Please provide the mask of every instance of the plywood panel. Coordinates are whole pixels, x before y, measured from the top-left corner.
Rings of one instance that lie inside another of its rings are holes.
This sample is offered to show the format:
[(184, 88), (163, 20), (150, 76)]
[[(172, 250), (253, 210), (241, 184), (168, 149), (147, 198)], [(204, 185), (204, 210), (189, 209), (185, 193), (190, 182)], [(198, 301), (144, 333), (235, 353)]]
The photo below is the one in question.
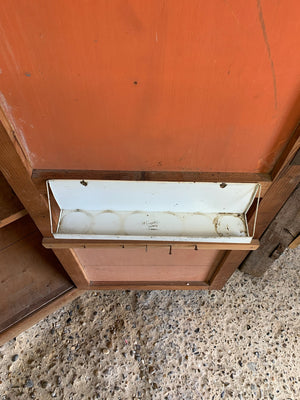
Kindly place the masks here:
[(27, 212), (9, 185), (1, 172), (0, 173), (0, 228), (7, 225), (12, 222), (22, 217), (27, 214)]
[(75, 0), (32, 2), (24, 0), (2, 0), (0, 4), (0, 69), (1, 103), (9, 117), (15, 125), (17, 135), (34, 168), (45, 169), (120, 170), (150, 170), (269, 172), (285, 145), (299, 117), (299, 93), (300, 39), (299, 22), (300, 4), (298, 0), (258, 1), (244, 3), (238, 0), (225, 1), (185, 0), (79, 1)]
[(66, 292), (52, 301), (43, 306), (37, 310), (36, 310), (9, 328), (4, 331), (0, 333), (0, 347), (6, 342), (10, 340), (18, 335), (55, 311), (64, 306), (85, 292), (76, 288), (72, 288)]
[(94, 282), (122, 282), (126, 283), (131, 282), (161, 282), (206, 281), (222, 255), (223, 251), (211, 250), (172, 249), (170, 254), (169, 248), (149, 248), (145, 248), (123, 249), (116, 248), (100, 249), (77, 249), (76, 253), (84, 268), (89, 279)]
[(53, 253), (43, 248), (41, 244), (41, 235), (30, 221), (28, 216), (0, 230), (0, 327), (0, 331), (4, 330), (49, 302), (70, 289), (74, 286), (65, 273)]

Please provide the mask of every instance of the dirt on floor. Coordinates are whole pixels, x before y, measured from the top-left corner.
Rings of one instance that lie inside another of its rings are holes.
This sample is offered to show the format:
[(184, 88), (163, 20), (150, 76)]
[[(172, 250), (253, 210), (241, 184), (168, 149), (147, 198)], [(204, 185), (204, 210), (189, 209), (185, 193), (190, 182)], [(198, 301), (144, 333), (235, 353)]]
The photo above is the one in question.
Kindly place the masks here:
[(195, 400), (240, 399), (299, 400), (300, 396), (299, 287), (300, 248), (293, 250), (287, 250), (272, 266), (262, 278), (254, 278), (237, 270), (222, 291), (109, 291), (87, 292), (67, 306), (59, 310), (0, 348), (0, 400), (29, 399), (45, 400), (50, 399), (120, 399)]

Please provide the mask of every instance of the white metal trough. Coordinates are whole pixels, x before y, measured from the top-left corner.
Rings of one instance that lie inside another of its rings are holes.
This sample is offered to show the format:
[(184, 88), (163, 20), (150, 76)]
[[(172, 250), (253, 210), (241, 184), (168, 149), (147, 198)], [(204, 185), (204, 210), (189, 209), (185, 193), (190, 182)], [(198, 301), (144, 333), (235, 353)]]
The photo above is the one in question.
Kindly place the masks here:
[[(131, 240), (152, 241), (189, 242), (250, 243), (254, 234), (249, 232), (247, 220), (247, 213), (255, 197), (259, 194), (260, 185), (253, 183), (234, 183), (172, 182), (143, 181), (71, 180), (47, 180), (47, 190), (49, 203), (51, 228), (54, 238), (61, 239), (89, 239), (130, 241)], [(58, 217), (53, 219), (54, 206)]]

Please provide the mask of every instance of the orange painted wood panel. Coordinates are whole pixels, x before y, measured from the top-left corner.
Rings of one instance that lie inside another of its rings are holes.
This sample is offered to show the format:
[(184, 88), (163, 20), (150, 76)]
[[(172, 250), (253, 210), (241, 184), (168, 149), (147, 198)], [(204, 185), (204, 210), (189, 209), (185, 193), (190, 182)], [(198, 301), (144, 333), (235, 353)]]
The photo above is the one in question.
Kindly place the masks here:
[(87, 0), (45, 0), (41, 2), (22, 0), (1, 0), (0, 5), (0, 103), (15, 126), (17, 135), (29, 157), (33, 167), (39, 169), (144, 170), (187, 170), (241, 172), (269, 172), (283, 149), (299, 117), (300, 103), (299, 93), (300, 81), (300, 2), (296, 0), (259, 0), (247, 3), (237, 0), (219, 1), (189, 0), (154, 0), (150, 1), (132, 0)]
[(146, 252), (145, 248), (120, 249), (118, 248), (94, 249), (76, 249), (75, 251), (82, 265), (89, 280), (93, 281), (124, 282), (131, 282), (146, 281), (150, 282), (169, 281), (173, 282), (192, 281), (206, 281), (224, 253), (217, 250), (210, 250), (172, 249), (171, 255), (168, 248), (155, 248), (149, 247)]

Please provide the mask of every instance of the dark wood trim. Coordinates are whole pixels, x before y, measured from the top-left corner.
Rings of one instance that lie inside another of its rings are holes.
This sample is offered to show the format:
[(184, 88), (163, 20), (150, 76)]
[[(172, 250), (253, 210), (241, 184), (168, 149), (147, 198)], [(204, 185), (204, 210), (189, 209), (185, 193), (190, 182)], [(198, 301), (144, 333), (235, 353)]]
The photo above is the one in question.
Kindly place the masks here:
[(32, 172), (32, 180), (37, 186), (41, 192), (46, 193), (46, 187), (45, 182), (49, 179), (63, 179), (108, 180), (161, 181), (190, 182), (204, 182), (251, 183), (260, 183), (262, 187), (262, 197), (271, 184), (271, 179), (270, 175), (262, 173), (246, 173), (224, 172), (202, 172), (180, 171), (101, 171), (63, 170), (40, 170), (34, 169)]
[[(0, 165), (0, 169), (9, 184), (12, 188), (23, 205), (28, 212), (43, 236), (50, 236), (50, 231), (49, 215), (47, 198), (38, 191), (31, 179), (32, 170), (22, 148), (17, 140), (13, 129), (0, 107), (0, 146), (1, 150)], [(73, 250), (55, 250), (54, 252), (63, 265), (70, 277), (78, 288), (89, 285), (81, 266), (74, 254)]]
[(4, 331), (0, 333), (0, 346), (12, 339), (41, 320), (45, 318), (50, 314), (54, 312), (61, 307), (65, 306), (67, 304), (72, 301), (85, 292), (84, 290), (80, 290), (76, 288), (73, 288), (68, 291), (55, 299), (51, 301), (47, 304), (42, 306), (41, 308), (32, 310), (31, 314), (22, 319)]
[(175, 249), (185, 249), (230, 250), (256, 250), (259, 246), (259, 240), (253, 239), (250, 244), (244, 243), (226, 243), (204, 242), (176, 242), (154, 241), (119, 241), (93, 240), (71, 239), (54, 239), (50, 237), (43, 239), (42, 243), (45, 248), (52, 249), (58, 249), (83, 248), (120, 247), (124, 248), (133, 247), (164, 247), (168, 248), (171, 247)]

